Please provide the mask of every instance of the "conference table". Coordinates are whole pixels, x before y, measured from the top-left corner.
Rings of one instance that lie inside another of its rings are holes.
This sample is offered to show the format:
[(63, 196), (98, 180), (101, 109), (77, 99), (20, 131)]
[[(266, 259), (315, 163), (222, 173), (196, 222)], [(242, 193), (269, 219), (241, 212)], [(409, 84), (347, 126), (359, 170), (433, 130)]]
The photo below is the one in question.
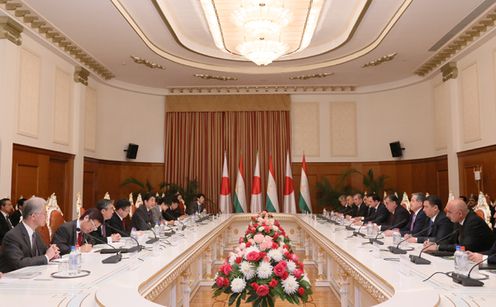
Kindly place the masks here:
[[(100, 262), (110, 255), (97, 253), (101, 246), (95, 246), (95, 252), (82, 254), (82, 270), (89, 272), (87, 276), (76, 278), (54, 278), (61, 266), (57, 261), (44, 266), (29, 267), (5, 274), (0, 281), (0, 299), (3, 306), (32, 305), (41, 306), (188, 306), (191, 299), (200, 286), (212, 286), (216, 266), (222, 263), (227, 255), (237, 244), (239, 237), (243, 235), (253, 214), (223, 214), (216, 218), (199, 223), (195, 223), (183, 230), (177, 228), (175, 234), (160, 239), (159, 243), (146, 245), (143, 251), (123, 254), (123, 259), (114, 265)], [(274, 214), (294, 244), (294, 249), (305, 257), (305, 267), (314, 266), (318, 274), (312, 287), (323, 287), (335, 293), (343, 306), (496, 306), (496, 274), (489, 271), (480, 272), (488, 276), (483, 287), (465, 287), (452, 282), (451, 278), (443, 274), (436, 274), (427, 281), (423, 281), (436, 271), (443, 272), (453, 271), (453, 260), (426, 255), (422, 256), (432, 261), (431, 265), (415, 265), (408, 260), (408, 256), (395, 255), (385, 250), (392, 242), (391, 238), (384, 238), (385, 244), (378, 248), (369, 244), (363, 244), (368, 241), (360, 236), (351, 236), (352, 232), (311, 215)], [(408, 253), (419, 254), (421, 244), (410, 244), (415, 249)], [(134, 241), (124, 239), (126, 248), (132, 246)], [(144, 233), (143, 238), (147, 239), (152, 233)]]

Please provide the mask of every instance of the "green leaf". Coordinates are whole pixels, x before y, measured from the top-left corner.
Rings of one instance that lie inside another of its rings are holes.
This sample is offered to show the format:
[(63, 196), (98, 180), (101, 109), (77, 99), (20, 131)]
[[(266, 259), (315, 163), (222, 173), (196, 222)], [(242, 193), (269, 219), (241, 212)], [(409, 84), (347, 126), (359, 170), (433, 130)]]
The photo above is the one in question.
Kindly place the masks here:
[(230, 297), (229, 298), (228, 304), (231, 305), (233, 304), (239, 294), (240, 293), (232, 293)]
[(245, 302), (247, 303), (252, 302), (256, 300), (257, 300), (258, 296), (254, 295), (250, 295), (246, 301)]
[(236, 307), (239, 307), (241, 302), (242, 295), (239, 295), (236, 301)]
[(272, 297), (268, 296), (267, 299), (268, 303), (270, 307), (274, 307), (274, 301)]

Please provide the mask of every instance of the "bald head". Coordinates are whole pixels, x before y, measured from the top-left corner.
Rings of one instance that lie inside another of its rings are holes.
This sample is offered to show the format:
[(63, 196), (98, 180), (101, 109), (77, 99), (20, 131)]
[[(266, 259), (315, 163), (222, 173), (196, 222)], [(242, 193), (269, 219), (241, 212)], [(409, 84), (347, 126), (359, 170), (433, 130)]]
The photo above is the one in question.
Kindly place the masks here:
[(456, 199), (449, 201), (446, 208), (446, 214), (449, 219), (454, 223), (459, 223), (464, 220), (468, 213), (468, 207), (466, 203), (461, 199)]

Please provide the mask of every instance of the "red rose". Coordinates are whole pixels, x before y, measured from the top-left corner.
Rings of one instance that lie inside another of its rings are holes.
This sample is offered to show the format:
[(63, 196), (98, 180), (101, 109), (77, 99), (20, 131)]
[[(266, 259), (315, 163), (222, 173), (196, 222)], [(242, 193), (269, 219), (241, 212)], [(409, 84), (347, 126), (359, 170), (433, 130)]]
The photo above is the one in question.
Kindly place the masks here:
[(249, 261), (255, 262), (253, 261), (258, 261), (259, 257), (259, 252), (253, 251), (251, 252), (246, 255), (246, 259)]
[(277, 231), (273, 236), (273, 240), (277, 240), (278, 236), (279, 238), (279, 234)]
[(275, 221), (274, 224), (276, 226), (280, 228), (280, 224), (279, 221)]
[(298, 279), (301, 278), (302, 274), (303, 276), (303, 271), (301, 269), (297, 269), (293, 271), (294, 276)]
[(292, 254), (292, 260), (296, 263), (298, 260), (298, 256), (296, 254)]
[(285, 244), (284, 243), (283, 248), (288, 249), (289, 248), (287, 244)]
[(250, 247), (251, 246), (251, 242), (247, 241), (249, 242), (246, 242), (246, 248)]
[(273, 242), (272, 247), (272, 249), (277, 249), (279, 246), (277, 243)]
[(281, 279), (285, 280), (286, 279), (288, 278), (289, 274), (286, 270), (281, 277)]
[(226, 263), (226, 264), (223, 265), (222, 270), (222, 271), (226, 276), (230, 274), (229, 273), (233, 270), (232, 269), (231, 265), (230, 265)]
[(268, 226), (264, 226), (264, 229), (266, 233), (269, 233), (270, 231), (270, 227)]
[(256, 282), (252, 282), (251, 285), (252, 288), (256, 291), (257, 290), (259, 286)]
[(278, 281), (276, 279), (272, 279), (269, 283), (269, 285), (271, 288), (275, 288), (278, 284)]
[(239, 243), (240, 244), (244, 242), (244, 238), (242, 237), (240, 237), (239, 240), (238, 244)]
[(269, 294), (269, 290), (270, 291), (268, 286), (266, 285), (262, 285), (258, 286), (258, 287), (256, 291), (257, 295), (261, 297), (266, 296)]
[(282, 277), (286, 271), (286, 263), (282, 261), (280, 263), (275, 266), (273, 270), (275, 275), (279, 277)]
[(242, 262), (242, 257), (236, 257), (235, 261), (238, 265), (239, 264)]
[(291, 253), (289, 252), (285, 252), (284, 255), (286, 259), (291, 260), (292, 258)]
[(305, 289), (303, 287), (299, 287), (298, 292), (299, 295), (302, 296), (305, 294)]
[(223, 287), (224, 282), (224, 278), (219, 276), (219, 277), (216, 278), (216, 284), (219, 288)]
[(230, 283), (229, 279), (228, 278), (224, 278), (224, 282), (222, 283), (224, 283), (224, 287), (228, 287)]
[(259, 255), (259, 259), (263, 259), (267, 254), (266, 252), (260, 252)]

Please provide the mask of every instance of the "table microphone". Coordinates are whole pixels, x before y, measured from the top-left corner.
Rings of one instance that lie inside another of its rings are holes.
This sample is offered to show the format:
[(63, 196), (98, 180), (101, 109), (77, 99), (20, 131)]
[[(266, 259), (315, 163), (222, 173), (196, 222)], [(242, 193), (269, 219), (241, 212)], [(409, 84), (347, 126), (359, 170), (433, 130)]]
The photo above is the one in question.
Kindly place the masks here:
[(148, 229), (146, 230), (150, 230), (153, 233), (154, 237), (155, 238), (150, 238), (149, 240), (144, 243), (148, 244), (152, 244), (158, 241), (159, 241), (159, 239), (155, 233), (152, 227), (150, 226), (152, 225), (146, 224)]
[[(402, 240), (396, 245), (398, 246), (389, 246), (388, 248), (391, 253), (396, 254), (406, 254), (407, 252), (407, 250), (401, 249), (399, 246), (405, 241), (409, 239), (407, 238)], [(412, 237), (414, 237), (430, 229), (432, 227), (430, 226), (427, 227), (416, 233), (412, 234)]]
[(359, 235), (363, 237), (366, 235), (360, 232), (361, 228), (365, 225), (365, 223), (361, 223), (363, 224), (358, 228), (358, 230), (353, 232), (353, 236), (355, 236)]
[(365, 242), (366, 245), (368, 243), (373, 244), (374, 242), (380, 245), (385, 245), (383, 244), (385, 243), (380, 240), (378, 240), (379, 235), (383, 233), (385, 231), (395, 228), (404, 223), (408, 220), (405, 219), (401, 221), (400, 222), (388, 227), (383, 231), (379, 231), (374, 239), (369, 239), (369, 242)]
[(418, 264), (426, 265), (431, 263), (431, 261), (427, 259), (421, 257), (421, 255), (424, 251), (426, 249), (431, 246), (440, 242), (455, 234), (460, 230), (458, 228), (449, 234), (439, 239), (434, 242), (429, 244), (423, 248), (422, 249), (419, 254), (418, 256), (414, 255), (409, 255), (411, 262)]
[[(87, 236), (93, 239), (109, 246), (116, 251), (116, 254), (102, 260), (102, 263), (117, 263), (121, 261), (122, 257), (121, 251), (110, 244), (99, 238), (92, 235), (88, 233), (86, 233)], [(76, 228), (76, 231), (79, 232), (81, 231), (80, 228)]]
[(489, 257), (474, 264), (469, 271), (467, 275), (460, 274), (458, 273), (454, 273), (451, 275), (453, 282), (460, 284), (467, 287), (480, 287), (484, 285), (485, 284), (481, 281), (470, 277), (472, 271), (475, 267), (479, 265), (485, 261), (490, 257), (496, 255), (496, 253), (494, 253), (487, 256)]
[(126, 251), (131, 253), (136, 251), (139, 252), (144, 248), (142, 245), (140, 245), (137, 239), (122, 231), (114, 227), (109, 224), (106, 224), (106, 226), (122, 235), (123, 236), (129, 237), (133, 240), (134, 240), (136, 244), (137, 245), (130, 248), (127, 248)]
[(356, 230), (352, 227), (350, 226), (355, 222), (353, 221), (344, 227), (346, 228), (344, 229), (349, 230), (354, 230), (352, 231)]

